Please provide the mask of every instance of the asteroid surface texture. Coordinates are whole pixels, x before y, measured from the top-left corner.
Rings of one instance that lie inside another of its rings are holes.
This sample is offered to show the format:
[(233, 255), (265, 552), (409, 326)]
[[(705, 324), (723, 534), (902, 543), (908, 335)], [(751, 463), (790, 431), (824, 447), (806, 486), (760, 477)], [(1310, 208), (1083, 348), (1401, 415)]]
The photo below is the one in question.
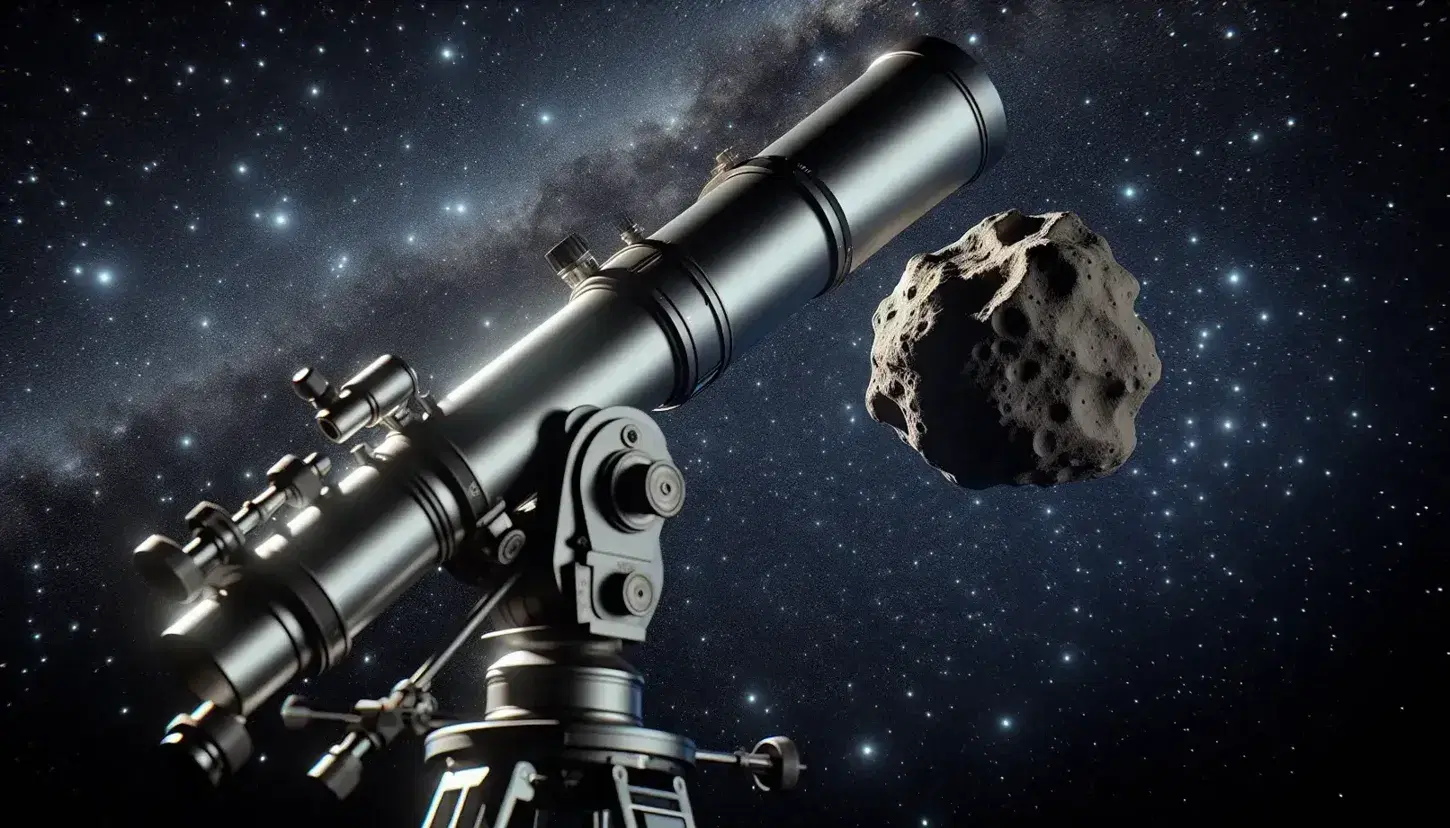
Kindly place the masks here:
[(1163, 372), (1152, 335), (1133, 307), (1140, 290), (1137, 280), (1115, 260), (1108, 243), (1069, 211), (1032, 216), (1010, 210), (986, 218), (954, 243), (934, 253), (913, 256), (893, 292), (880, 303), (872, 319), (874, 337), (866, 402), (872, 419), (892, 427), (902, 439), (955, 484), (975, 490), (1000, 485), (1049, 485), (1104, 477), (1124, 464), (1135, 447), (1135, 416)]

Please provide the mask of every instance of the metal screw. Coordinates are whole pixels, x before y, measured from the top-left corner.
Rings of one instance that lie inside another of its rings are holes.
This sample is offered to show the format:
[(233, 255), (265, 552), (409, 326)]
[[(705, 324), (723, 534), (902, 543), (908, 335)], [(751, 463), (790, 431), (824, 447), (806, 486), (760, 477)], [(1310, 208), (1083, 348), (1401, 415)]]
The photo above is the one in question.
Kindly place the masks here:
[(631, 424), (625, 426), (622, 432), (622, 440), (628, 446), (634, 446), (638, 441), (640, 436), (637, 427)]

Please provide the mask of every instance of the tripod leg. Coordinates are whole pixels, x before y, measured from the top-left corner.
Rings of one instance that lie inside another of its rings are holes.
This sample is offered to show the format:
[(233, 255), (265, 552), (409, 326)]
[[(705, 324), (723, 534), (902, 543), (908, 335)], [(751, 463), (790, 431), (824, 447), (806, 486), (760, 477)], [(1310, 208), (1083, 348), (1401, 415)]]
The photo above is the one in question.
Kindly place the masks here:
[(508, 828), (519, 803), (532, 801), (534, 797), (533, 784), (537, 777), (534, 767), (526, 762), (517, 762), (506, 780), (487, 766), (444, 772), (423, 822), (423, 828)]
[(684, 777), (666, 775), (671, 780), (669, 789), (659, 787), (631, 783), (628, 771), (623, 765), (613, 765), (611, 772), (619, 802), (619, 826), (614, 825), (609, 813), (604, 813), (604, 821), (595, 823), (602, 828), (696, 828)]

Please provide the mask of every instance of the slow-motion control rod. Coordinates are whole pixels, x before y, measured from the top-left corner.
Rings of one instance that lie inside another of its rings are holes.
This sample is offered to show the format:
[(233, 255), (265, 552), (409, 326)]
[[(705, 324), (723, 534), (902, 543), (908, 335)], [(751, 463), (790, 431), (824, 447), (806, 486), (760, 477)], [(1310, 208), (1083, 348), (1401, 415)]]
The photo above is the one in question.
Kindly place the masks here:
[[(203, 502), (187, 518), (193, 536), (183, 544), (153, 535), (136, 550), (136, 564), (152, 585), (191, 606), (162, 639), (201, 706), (174, 721), (164, 742), (190, 755), (217, 782), (245, 762), (251, 749), (245, 720), (296, 677), (325, 671), (348, 654), (357, 636), (425, 574), (440, 565), (490, 596), (482, 611), (496, 631), (484, 637), (496, 657), (486, 679), (484, 721), (441, 728), (425, 684), (405, 680), (390, 695), (337, 717), (356, 734), (327, 766), (386, 744), (378, 729), (432, 731), (427, 750), (463, 773), (494, 749), (501, 731), (531, 727), (529, 756), (487, 778), (525, 798), (560, 770), (559, 750), (573, 744), (572, 760), (616, 768), (604, 783), (627, 793), (635, 770), (656, 760), (666, 782), (697, 761), (723, 761), (779, 783), (800, 769), (787, 739), (732, 754), (697, 751), (686, 740), (640, 727), (638, 674), (617, 654), (621, 642), (641, 641), (664, 585), (659, 557), (636, 551), (682, 503), (683, 483), (648, 412), (682, 405), (719, 377), (738, 356), (811, 299), (832, 290), (881, 247), (953, 192), (984, 174), (1005, 152), (1006, 122), (1000, 99), (981, 66), (953, 44), (924, 36), (885, 52), (857, 79), (752, 159), (723, 155), (697, 201), (651, 235), (626, 219), (620, 226), (625, 246), (600, 265), (576, 235), (549, 252), (548, 261), (571, 288), (567, 305), (439, 401), (424, 392), (412, 367), (386, 355), (338, 388), (309, 368), (293, 377), (294, 390), (316, 408), (317, 426), (333, 444), (380, 432), (382, 440), (352, 447), (359, 466), (335, 481), (326, 456), (286, 457), (268, 475), (269, 488), (234, 512)], [(308, 721), (310, 712), (295, 700), (286, 710), (292, 722)], [(440, 656), (444, 662), (479, 625), (470, 625)]]

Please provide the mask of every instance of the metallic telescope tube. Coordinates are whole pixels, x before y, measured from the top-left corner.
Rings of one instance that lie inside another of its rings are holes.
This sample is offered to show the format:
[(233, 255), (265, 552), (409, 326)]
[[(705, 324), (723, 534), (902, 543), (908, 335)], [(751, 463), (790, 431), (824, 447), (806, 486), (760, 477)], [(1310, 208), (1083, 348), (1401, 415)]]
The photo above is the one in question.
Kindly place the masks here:
[(920, 37), (883, 54), (855, 81), (754, 158), (716, 175), (698, 201), (647, 239), (621, 249), (575, 289), (571, 302), (443, 399), (426, 441), (419, 432), (392, 433), (376, 450), (376, 458), (341, 481), (337, 495), (324, 499), (256, 550), (264, 560), (221, 598), (200, 604), (164, 634), (182, 656), (188, 683), (205, 701), (246, 716), (301, 671), (325, 669), (345, 655), (354, 637), (436, 564), (453, 557), (477, 518), (477, 501), (456, 484), (461, 463), (488, 496), (513, 502), (532, 491), (524, 473), (546, 415), (585, 405), (658, 409), (679, 406), (719, 376), (733, 359), (813, 298), (839, 285), (862, 262), (950, 194), (983, 174), (1005, 150), (1006, 122), (1001, 100), (985, 73), (969, 56), (947, 41)]

